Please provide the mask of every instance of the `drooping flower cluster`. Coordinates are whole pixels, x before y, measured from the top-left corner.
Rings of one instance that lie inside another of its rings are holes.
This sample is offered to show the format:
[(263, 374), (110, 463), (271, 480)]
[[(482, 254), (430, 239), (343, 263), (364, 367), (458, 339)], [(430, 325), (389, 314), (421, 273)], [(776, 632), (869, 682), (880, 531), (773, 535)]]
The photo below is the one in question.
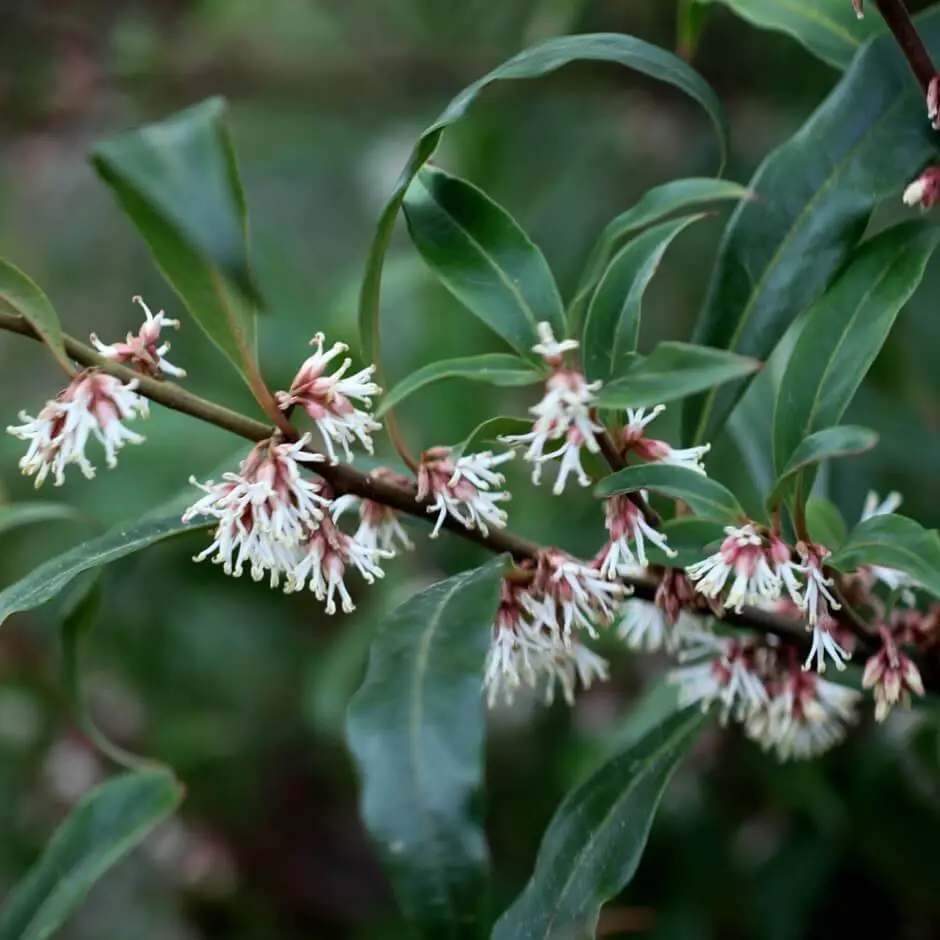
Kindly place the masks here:
[[(600, 553), (600, 571), (603, 576), (612, 579), (635, 576), (638, 568), (645, 569), (648, 564), (645, 543), (649, 541), (668, 556), (674, 557), (676, 553), (669, 547), (665, 534), (656, 529), (647, 522), (640, 507), (627, 495), (617, 495), (605, 501), (605, 525), (610, 538)], [(641, 496), (645, 502), (647, 494), (642, 491)]]
[[(342, 514), (348, 509), (357, 507), (360, 522), (353, 538), (362, 545), (395, 555), (402, 551), (411, 551), (414, 546), (407, 534), (397, 512), (393, 509), (379, 502), (347, 494), (334, 499), (332, 512), (334, 521), (338, 521)], [(387, 468), (380, 467), (370, 472), (369, 477), (374, 480), (386, 481), (405, 486), (411, 484), (408, 479)]]
[(165, 357), (170, 348), (170, 342), (159, 343), (163, 327), (180, 328), (179, 320), (168, 318), (162, 310), (155, 316), (140, 296), (134, 296), (133, 302), (139, 304), (145, 313), (146, 319), (136, 335), (128, 331), (125, 341), (112, 344), (103, 344), (94, 332), (90, 335), (91, 342), (101, 356), (129, 366), (147, 375), (158, 378), (168, 375), (176, 377), (185, 377), (186, 371), (169, 363)]
[(646, 437), (646, 427), (665, 411), (665, 405), (659, 404), (647, 412), (645, 408), (627, 409), (627, 422), (621, 433), (621, 442), (625, 454), (634, 454), (644, 461), (670, 464), (705, 474), (703, 459), (710, 449), (710, 444), (676, 450), (664, 441)]
[(596, 435), (604, 430), (591, 416), (596, 393), (602, 387), (600, 382), (589, 383), (581, 371), (565, 365), (565, 354), (578, 349), (580, 343), (571, 339), (557, 342), (549, 323), (540, 323), (538, 328), (541, 342), (532, 348), (552, 371), (546, 382), (544, 397), (530, 411), (536, 418), (530, 433), (502, 437), (506, 444), (525, 446), (524, 460), (533, 464), (532, 483), (540, 484), (543, 463), (558, 458), (561, 465), (552, 491), (557, 495), (563, 492), (568, 478), (573, 473), (581, 486), (591, 485), (591, 479), (582, 466), (582, 450), (599, 454), (600, 447)]
[(920, 673), (915, 663), (902, 651), (898, 648), (898, 643), (888, 628), (882, 627), (879, 632), (882, 648), (866, 662), (862, 682), (864, 688), (873, 690), (876, 705), (875, 714), (876, 721), (883, 722), (894, 706), (900, 704), (904, 707), (910, 707), (911, 695), (923, 696), (925, 691)]
[(21, 410), (19, 417), (23, 424), (7, 426), (7, 432), (29, 443), (27, 452), (18, 464), (25, 475), (34, 476), (37, 489), (51, 473), (55, 486), (63, 485), (65, 467), (75, 463), (87, 479), (94, 478), (95, 469), (85, 452), (90, 437), (94, 437), (104, 449), (106, 465), (111, 469), (116, 465), (118, 452), (128, 443), (138, 444), (144, 442), (144, 437), (126, 428), (123, 422), (148, 415), (148, 402), (136, 392), (136, 379), (126, 383), (92, 368), (79, 373), (56, 398), (46, 403), (35, 418)]
[[(317, 350), (301, 366), (288, 391), (278, 391), (275, 397), (279, 407), (283, 410), (300, 405), (316, 424), (331, 462), (338, 462), (335, 444), (340, 446), (347, 461), (352, 461), (351, 445), (358, 440), (368, 453), (373, 453), (372, 433), (382, 427), (371, 415), (372, 397), (382, 391), (371, 379), (376, 367), (371, 365), (349, 376), (345, 375), (353, 361), (347, 357), (331, 375), (325, 374), (330, 363), (338, 356), (348, 351), (348, 345), (338, 342), (324, 352), (325, 335), (318, 332), (310, 342)], [(354, 400), (365, 406), (361, 409), (353, 405)]]
[(485, 536), (490, 527), (503, 528), (507, 523), (507, 514), (498, 504), (510, 499), (510, 494), (500, 489), (505, 483), (504, 475), (492, 469), (515, 457), (511, 451), (498, 455), (488, 451), (453, 458), (450, 447), (434, 447), (424, 452), (418, 468), (417, 500), (422, 501), (428, 500), (427, 513), (438, 514), (430, 537), (436, 538), (446, 518), (450, 515), (468, 529), (477, 529)]

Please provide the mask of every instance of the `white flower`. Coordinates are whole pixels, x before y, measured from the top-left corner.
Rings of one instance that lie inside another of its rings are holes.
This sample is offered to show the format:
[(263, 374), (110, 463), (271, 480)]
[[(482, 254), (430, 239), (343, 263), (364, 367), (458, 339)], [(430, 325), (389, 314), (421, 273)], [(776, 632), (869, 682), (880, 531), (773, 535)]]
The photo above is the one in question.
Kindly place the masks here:
[[(350, 495), (344, 495), (334, 499), (332, 513), (335, 522), (349, 508), (357, 507), (360, 523), (353, 537), (360, 544), (373, 549), (377, 548), (394, 555), (402, 551), (411, 551), (414, 547), (399, 517), (399, 513), (384, 504)], [(402, 484), (411, 482), (387, 468), (377, 468), (368, 474), (372, 478), (389, 480)]]
[(547, 549), (540, 552), (538, 566), (532, 588), (522, 599), (535, 625), (560, 634), (565, 643), (570, 643), (572, 631), (583, 629), (592, 637), (596, 636), (595, 623), (606, 625), (613, 621), (622, 600), (630, 591), (624, 586), (603, 578), (599, 571), (556, 549)]
[(56, 486), (64, 484), (64, 469), (71, 463), (77, 464), (86, 478), (93, 478), (96, 470), (84, 453), (90, 435), (94, 436), (104, 449), (107, 467), (112, 468), (117, 464), (117, 454), (126, 443), (141, 444), (145, 437), (123, 427), (123, 421), (148, 415), (148, 401), (136, 393), (136, 379), (126, 384), (114, 377), (91, 369), (80, 373), (56, 399), (47, 402), (35, 418), (21, 410), (19, 417), (23, 424), (7, 427), (7, 432), (30, 443), (19, 465), (24, 474), (36, 477), (35, 484), (38, 488), (51, 472)]
[(733, 575), (733, 582), (723, 606), (740, 612), (744, 605), (774, 602), (780, 597), (781, 578), (775, 571), (763, 538), (751, 523), (740, 527), (725, 527), (726, 536), (717, 553), (685, 569), (688, 577), (696, 583), (696, 590), (707, 597), (716, 598), (722, 593), (729, 578)]
[(866, 662), (862, 680), (862, 688), (873, 689), (876, 703), (875, 717), (878, 722), (884, 721), (894, 705), (899, 704), (909, 708), (911, 695), (923, 696), (925, 691), (920, 673), (915, 663), (905, 654), (899, 650), (893, 638), (886, 631), (881, 630), (883, 648)]
[(542, 668), (548, 673), (545, 696), (546, 704), (552, 704), (554, 697), (556, 684), (561, 686), (562, 692), (567, 703), (573, 706), (575, 689), (578, 682), (587, 690), (595, 681), (606, 681), (609, 675), (607, 662), (579, 641), (575, 640), (570, 647), (563, 646), (543, 655)]
[(818, 619), (812, 626), (813, 631), (811, 648), (803, 665), (803, 669), (809, 669), (814, 658), (816, 662), (816, 672), (824, 673), (826, 666), (826, 657), (830, 658), (839, 670), (845, 670), (847, 662), (851, 660), (851, 653), (840, 644), (833, 633), (833, 629), (839, 626), (833, 618), (827, 616)]
[[(903, 601), (912, 607), (915, 602), (915, 598), (910, 588), (916, 586), (916, 582), (906, 573), (896, 569), (877, 566), (868, 566), (865, 570), (869, 571), (874, 578), (884, 584), (892, 591), (901, 591)], [(864, 521), (877, 516), (894, 513), (900, 506), (902, 502), (902, 496), (894, 490), (883, 500), (879, 502), (877, 494), (873, 491), (868, 491), (861, 515), (860, 521)]]
[(715, 702), (720, 703), (719, 722), (726, 724), (730, 716), (741, 722), (768, 702), (768, 695), (760, 674), (758, 658), (761, 648), (757, 641), (699, 634), (699, 647), (682, 656), (679, 660), (692, 659), (708, 649), (710, 656), (706, 661), (674, 669), (668, 676), (668, 681), (679, 686), (679, 701), (681, 708), (696, 703), (705, 711)]
[[(617, 495), (605, 501), (605, 526), (610, 536), (608, 544), (603, 551), (600, 569), (602, 575), (612, 579), (632, 576), (637, 565), (646, 569), (648, 562), (645, 547), (646, 539), (670, 557), (675, 557), (676, 553), (668, 545), (666, 535), (648, 524), (638, 506), (625, 495)], [(646, 499), (646, 492), (641, 492), (642, 497)], [(632, 541), (635, 549), (631, 548)]]
[(581, 372), (563, 367), (561, 355), (564, 351), (577, 348), (578, 344), (573, 339), (556, 344), (547, 324), (540, 324), (539, 330), (543, 341), (534, 347), (534, 351), (542, 353), (555, 372), (547, 379), (543, 400), (529, 410), (536, 418), (530, 433), (501, 437), (502, 442), (512, 445), (527, 446), (523, 459), (533, 464), (532, 480), (536, 485), (540, 484), (542, 465), (547, 461), (558, 458), (561, 464), (553, 489), (555, 496), (563, 492), (568, 478), (573, 472), (581, 486), (589, 486), (592, 481), (581, 465), (582, 449), (596, 454), (601, 450), (595, 436), (605, 430), (590, 417), (595, 395), (601, 386), (600, 382), (588, 383)]
[(627, 409), (627, 423), (622, 432), (621, 439), (624, 450), (634, 452), (644, 461), (670, 464), (686, 468), (702, 474), (706, 473), (702, 458), (710, 451), (710, 444), (682, 449), (675, 449), (663, 441), (646, 437), (645, 428), (666, 409), (664, 404), (658, 404), (648, 412), (643, 408)]
[(194, 558), (199, 562), (209, 557), (229, 575), (240, 577), (247, 564), (253, 579), (258, 581), (269, 571), (271, 587), (279, 586), (281, 576), (290, 574), (296, 564), (298, 547), (320, 523), (329, 504), (322, 482), (302, 477), (299, 462), (322, 462), (322, 456), (304, 451), (310, 436), (305, 434), (298, 442), (277, 444), (267, 440), (256, 446), (240, 466), (238, 473), (226, 473), (220, 482), (200, 483), (191, 477), (191, 482), (207, 494), (187, 509), (182, 518), (185, 523), (203, 515), (218, 519), (212, 543)]
[(326, 601), (325, 612), (331, 615), (335, 613), (337, 595), (344, 613), (356, 609), (345, 583), (347, 568), (354, 567), (368, 584), (385, 576), (380, 564), (382, 560), (392, 557), (393, 553), (362, 544), (336, 527), (330, 517), (325, 517), (320, 524), (297, 549), (298, 559), (289, 573), (285, 592), (302, 591), (307, 586), (320, 601)]
[(912, 206), (916, 205), (922, 202), (927, 191), (927, 183), (921, 178), (917, 178), (905, 188), (902, 198), (905, 205)]
[[(353, 460), (350, 446), (357, 439), (369, 453), (373, 452), (371, 433), (382, 428), (369, 412), (372, 406), (371, 396), (379, 394), (381, 390), (371, 379), (376, 367), (371, 365), (350, 376), (345, 375), (353, 361), (347, 357), (332, 375), (324, 375), (326, 368), (335, 357), (349, 350), (346, 344), (336, 343), (324, 353), (325, 335), (319, 332), (310, 343), (316, 347), (316, 352), (303, 363), (287, 392), (276, 392), (277, 405), (283, 410), (295, 405), (301, 405), (318, 427), (331, 462), (338, 461), (334, 443), (342, 447), (347, 461)], [(353, 400), (361, 402), (366, 410), (355, 408)]]
[(699, 618), (685, 611), (681, 611), (675, 623), (671, 623), (665, 611), (654, 603), (637, 599), (629, 599), (624, 606), (623, 615), (617, 628), (617, 633), (626, 643), (629, 648), (653, 653), (663, 649), (674, 654), (681, 646), (689, 642), (701, 641), (704, 628)]
[(565, 352), (576, 351), (579, 347), (579, 341), (571, 339), (556, 341), (550, 324), (546, 322), (540, 322), (537, 326), (537, 332), (541, 341), (531, 349), (545, 360), (547, 364), (557, 369), (562, 365)]
[(417, 501), (431, 500), (427, 513), (438, 513), (431, 537), (436, 538), (446, 517), (450, 515), (468, 529), (477, 529), (486, 536), (489, 527), (504, 528), (507, 521), (507, 513), (497, 504), (510, 499), (510, 494), (499, 489), (505, 482), (504, 476), (492, 469), (515, 457), (512, 451), (495, 456), (489, 451), (459, 457), (456, 461), (452, 459), (450, 447), (435, 447), (424, 452), (418, 470)]
[(177, 330), (180, 326), (179, 321), (166, 316), (162, 310), (155, 316), (140, 296), (136, 296), (131, 299), (141, 306), (147, 318), (136, 335), (128, 331), (125, 341), (107, 345), (102, 343), (93, 332), (90, 337), (92, 343), (100, 355), (108, 359), (127, 364), (150, 376), (159, 377), (165, 374), (177, 377), (185, 377), (186, 371), (168, 362), (165, 357), (171, 347), (169, 341), (159, 345), (161, 330), (167, 326)]

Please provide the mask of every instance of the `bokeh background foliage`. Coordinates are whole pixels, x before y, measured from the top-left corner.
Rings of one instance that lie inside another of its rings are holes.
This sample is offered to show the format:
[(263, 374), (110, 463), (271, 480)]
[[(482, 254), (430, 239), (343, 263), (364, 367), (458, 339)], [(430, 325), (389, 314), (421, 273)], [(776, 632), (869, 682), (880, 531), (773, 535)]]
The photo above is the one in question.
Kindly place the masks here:
[[(122, 335), (137, 318), (129, 298), (138, 292), (174, 316), (184, 312), (87, 157), (108, 161), (98, 141), (221, 94), (249, 205), (253, 283), (241, 276), (237, 250), (226, 258), (249, 303), (257, 287), (267, 303), (258, 323), (260, 356), (271, 386), (285, 388), (317, 329), (356, 345), (357, 294), (373, 226), (417, 137), (457, 91), (531, 43), (567, 32), (620, 32), (688, 51), (727, 109), (733, 132), (725, 176), (745, 184), (762, 158), (803, 124), (880, 21), (874, 11), (858, 25), (847, 0), (797, 5), (755, 0), (702, 4), (603, 0), (514, 0), (500, 4), (427, 2), (86, 2), (69, 6), (8, 2), (0, 32), (0, 252), (42, 284), (72, 334)], [(110, 566), (93, 628), (82, 640), (83, 694), (94, 721), (119, 745), (169, 763), (187, 787), (182, 810), (100, 883), (61, 935), (76, 938), (398, 937), (407, 935), (358, 814), (358, 784), (345, 737), (346, 705), (363, 678), (376, 623), (403, 598), (487, 559), (455, 538), (423, 543), (348, 618), (327, 618), (312, 598), (279, 595), (189, 563), (199, 537), (183, 536)], [(778, 766), (735, 735), (707, 731), (668, 789), (632, 885), (600, 915), (602, 936), (789, 938), (863, 929), (919, 938), (937, 933), (940, 738), (931, 706), (908, 719), (861, 731), (821, 762)], [(567, 300), (575, 294), (588, 251), (604, 225), (652, 186), (676, 177), (714, 174), (719, 155), (707, 117), (676, 90), (613, 65), (581, 63), (534, 82), (506, 82), (485, 91), (466, 119), (449, 131), (435, 164), (474, 182), (511, 211), (544, 252)], [(549, 820), (566, 792), (670, 709), (656, 660), (613, 651), (614, 680), (583, 695), (574, 709), (521, 705), (488, 715), (485, 823), (497, 912), (524, 887)], [(83, 736), (60, 669), (60, 606), (50, 605), (5, 623), (0, 636), (0, 892), (19, 880), (68, 808), (112, 767)], [(880, 433), (881, 446), (858, 460), (829, 467), (820, 484), (848, 519), (855, 519), (867, 488), (902, 490), (907, 513), (929, 526), (940, 523), (931, 487), (938, 474), (935, 267), (931, 265), (848, 413)], [(67, 500), (72, 509), (40, 508), (32, 525), (0, 525), (3, 584), (104, 526), (165, 508), (192, 473), (203, 477), (239, 449), (228, 435), (154, 407), (146, 446), (126, 451), (117, 470), (42, 497)], [(504, 349), (442, 288), (400, 231), (392, 240), (382, 291), (383, 356), (393, 380), (431, 361)], [(688, 337), (700, 309), (726, 215), (720, 210), (678, 234), (646, 294), (640, 348)], [(414, 448), (460, 439), (491, 414), (523, 413), (528, 392), (453, 381), (409, 398), (396, 410)], [(766, 395), (767, 369), (716, 446), (709, 470), (758, 514), (761, 498), (749, 479), (773, 474)], [(532, 538), (591, 555), (601, 537), (596, 508), (586, 494), (568, 493), (548, 514), (520, 468), (511, 468), (513, 524)], [(884, 196), (936, 149), (916, 120), (921, 106), (902, 61), (870, 62), (888, 91), (910, 98), (910, 116), (867, 144), (886, 153), (880, 175), (860, 188)], [(250, 412), (251, 390), (188, 319), (173, 346), (193, 390)], [(38, 346), (4, 338), (0, 344), (8, 419), (59, 387), (53, 365)], [(857, 67), (857, 92), (814, 122), (842, 122), (847, 143), (880, 104)], [(13, 471), (19, 446), (5, 435), (0, 447), (4, 503), (35, 498)], [(140, 799), (168, 808), (179, 797), (157, 773)], [(765, 356), (782, 333), (764, 323), (742, 351)], [(869, 224), (878, 229), (902, 212), (889, 204)], [(865, 229), (867, 206), (857, 205), (852, 239)], [(744, 227), (756, 260), (766, 248)], [(799, 241), (791, 264), (814, 245)], [(783, 155), (773, 172), (794, 172)]]

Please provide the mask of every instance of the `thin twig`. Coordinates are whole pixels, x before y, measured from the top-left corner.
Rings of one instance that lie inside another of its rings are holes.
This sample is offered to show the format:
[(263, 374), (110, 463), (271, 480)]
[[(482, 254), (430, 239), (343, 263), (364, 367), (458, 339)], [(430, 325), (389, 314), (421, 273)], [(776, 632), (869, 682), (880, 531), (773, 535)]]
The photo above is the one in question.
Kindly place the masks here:
[(903, 0), (875, 0), (876, 5), (885, 22), (892, 33), (925, 94), (932, 80), (937, 74), (932, 59), (914, 25)]

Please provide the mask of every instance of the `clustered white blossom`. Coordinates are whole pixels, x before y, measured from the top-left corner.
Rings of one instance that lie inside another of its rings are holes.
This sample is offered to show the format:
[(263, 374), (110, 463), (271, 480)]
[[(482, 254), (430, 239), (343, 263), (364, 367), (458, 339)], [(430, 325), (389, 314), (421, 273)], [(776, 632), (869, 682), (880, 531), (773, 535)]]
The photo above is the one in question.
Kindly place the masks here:
[(164, 326), (179, 330), (180, 324), (178, 320), (168, 318), (162, 310), (155, 316), (140, 296), (136, 296), (131, 299), (143, 309), (146, 319), (136, 335), (128, 331), (125, 341), (112, 344), (105, 344), (100, 341), (96, 334), (92, 333), (90, 339), (99, 354), (104, 358), (128, 365), (143, 373), (157, 378), (167, 375), (179, 378), (187, 376), (185, 370), (171, 364), (165, 357), (170, 348), (170, 342), (160, 343), (160, 335)]

